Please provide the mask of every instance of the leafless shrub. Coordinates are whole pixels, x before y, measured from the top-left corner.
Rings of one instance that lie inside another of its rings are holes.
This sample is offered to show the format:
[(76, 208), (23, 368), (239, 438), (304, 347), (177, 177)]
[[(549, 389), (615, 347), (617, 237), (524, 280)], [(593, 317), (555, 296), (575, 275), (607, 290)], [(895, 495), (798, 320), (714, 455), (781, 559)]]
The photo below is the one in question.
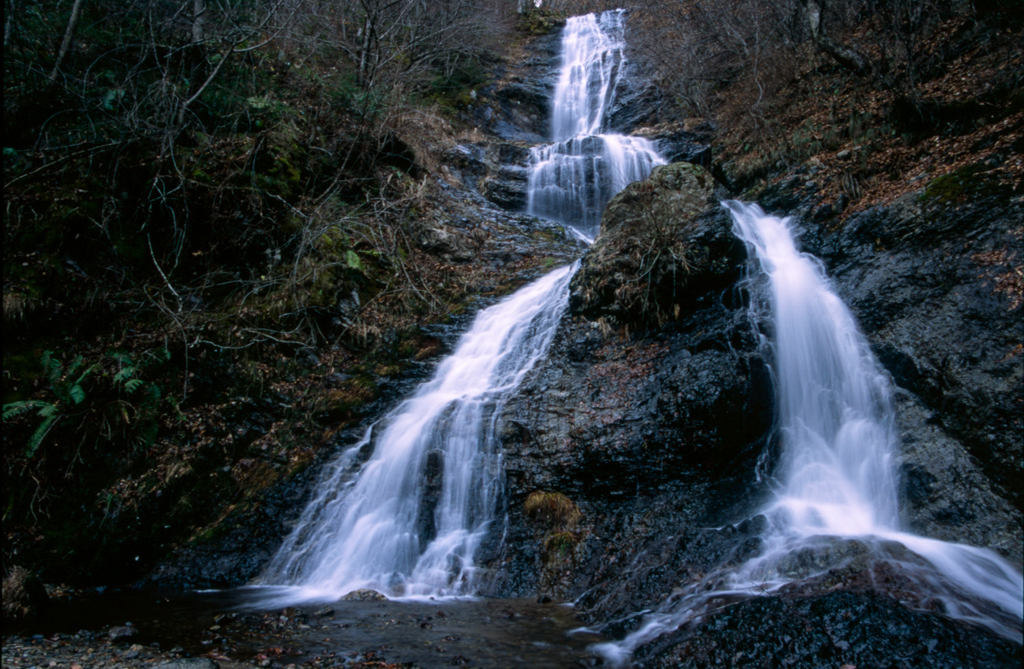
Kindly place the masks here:
[(732, 96), (742, 89), (741, 103), (753, 116), (762, 113), (761, 106), (766, 97), (792, 74), (795, 57), (805, 39), (805, 31), (791, 2), (771, 2), (767, 0), (658, 0), (636, 10), (630, 22), (633, 43), (640, 57), (652, 67), (662, 88), (672, 93), (683, 108), (694, 116), (707, 116), (716, 105), (715, 91), (723, 85), (732, 85)]

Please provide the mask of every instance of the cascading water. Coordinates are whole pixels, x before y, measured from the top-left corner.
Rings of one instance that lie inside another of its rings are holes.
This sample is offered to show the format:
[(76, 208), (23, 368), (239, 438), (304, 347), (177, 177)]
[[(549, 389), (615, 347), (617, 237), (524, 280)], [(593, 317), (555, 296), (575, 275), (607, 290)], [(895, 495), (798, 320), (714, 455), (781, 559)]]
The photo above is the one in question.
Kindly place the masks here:
[[(568, 283), (578, 264), (554, 271), (500, 303), (481, 312), (452, 355), (441, 363), (435, 376), (373, 429), (326, 468), (313, 499), (263, 574), (262, 584), (290, 586), (269, 596), (278, 602), (333, 598), (356, 589), (371, 588), (396, 596), (473, 594), (475, 582), (474, 554), (494, 521), (499, 496), (501, 459), (494, 434), (501, 404), (545, 352), (568, 301)], [(664, 163), (648, 140), (607, 134), (599, 135), (624, 62), (621, 38), (623, 13), (619, 11), (570, 19), (563, 40), (562, 74), (553, 103), (555, 145), (536, 150), (530, 177), (530, 211), (571, 226), (584, 238), (593, 239), (605, 202), (629, 182), (646, 177), (654, 165)], [(373, 455), (359, 468), (359, 452), (372, 446)]]
[[(316, 495), (264, 573), (262, 584), (294, 586), (273, 596), (282, 601), (330, 599), (360, 588), (371, 588), (395, 596), (473, 594), (475, 582), (474, 553), (493, 523), (499, 496), (501, 461), (495, 437), (495, 424), (501, 404), (547, 350), (568, 300), (568, 283), (578, 264), (556, 270), (478, 314), (470, 330), (462, 336), (453, 354), (441, 363), (434, 376), (383, 420), (374, 440), (369, 433), (324, 470)], [(359, 451), (373, 442), (373, 455), (348, 483)]]
[(568, 224), (589, 242), (596, 236), (602, 212), (609, 199), (629, 183), (646, 178), (654, 166), (665, 163), (649, 140), (608, 133), (606, 113), (613, 103), (625, 63), (623, 35), (624, 11), (619, 10), (570, 18), (563, 33), (561, 70), (553, 98), (552, 113), (552, 144), (532, 148), (528, 185), (528, 213)]
[(772, 499), (761, 511), (769, 520), (761, 554), (736, 568), (719, 571), (672, 597), (657, 611), (645, 617), (643, 626), (621, 642), (596, 648), (619, 663), (636, 648), (736, 598), (771, 592), (799, 579), (813, 579), (821, 570), (800, 566), (799, 553), (806, 550), (825, 554), (845, 541), (854, 541), (877, 560), (893, 563), (916, 588), (921, 605), (940, 606), (950, 616), (985, 626), (1003, 636), (1020, 641), (1024, 602), (1024, 580), (1011, 565), (990, 550), (934, 540), (899, 531), (895, 468), (898, 448), (888, 381), (856, 326), (853, 316), (832, 290), (819, 262), (797, 250), (787, 220), (766, 215), (759, 207), (732, 201), (725, 204), (733, 216), (735, 233), (746, 242), (768, 282), (763, 291), (751, 280), (751, 294), (762, 296), (762, 305), (755, 299), (752, 310), (768, 309), (773, 327), (774, 341), (764, 343), (775, 373), (778, 401), (778, 427), (783, 445)]

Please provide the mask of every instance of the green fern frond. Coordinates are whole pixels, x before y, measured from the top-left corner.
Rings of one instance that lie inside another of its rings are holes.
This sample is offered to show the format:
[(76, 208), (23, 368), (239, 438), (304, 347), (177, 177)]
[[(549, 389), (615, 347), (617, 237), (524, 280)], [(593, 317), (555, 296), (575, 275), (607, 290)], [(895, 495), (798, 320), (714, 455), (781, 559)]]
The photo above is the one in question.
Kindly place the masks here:
[[(79, 376), (73, 385), (80, 386), (86, 378), (92, 374), (96, 369), (100, 367), (100, 363), (94, 363), (94, 364), (85, 369)], [(80, 366), (81, 356), (79, 356), (75, 362), (74, 369), (76, 369)], [(68, 373), (69, 377), (73, 373), (70, 367)]]
[(40, 414), (45, 407), (54, 406), (49, 403), (39, 400), (28, 400), (24, 401), (18, 401), (3, 405), (3, 409), (2, 420), (5, 421), (27, 412), (33, 409), (41, 409)]
[(61, 375), (63, 367), (60, 361), (54, 357), (51, 351), (47, 350), (43, 352), (41, 359), (41, 364), (51, 386), (54, 386), (60, 382)]
[(81, 385), (77, 383), (68, 388), (67, 395), (74, 404), (80, 404), (85, 398), (85, 392)]
[(85, 362), (83, 356), (77, 355), (67, 367), (66, 371), (66, 375), (70, 376), (78, 371), (82, 366)]
[(61, 416), (57, 412), (53, 412), (53, 414), (46, 417), (30, 438), (25, 451), (27, 457), (31, 457), (39, 447), (54, 424), (58, 421)]
[(58, 407), (56, 404), (46, 403), (42, 403), (45, 405), (40, 407), (38, 414), (41, 417), (47, 418), (58, 414)]

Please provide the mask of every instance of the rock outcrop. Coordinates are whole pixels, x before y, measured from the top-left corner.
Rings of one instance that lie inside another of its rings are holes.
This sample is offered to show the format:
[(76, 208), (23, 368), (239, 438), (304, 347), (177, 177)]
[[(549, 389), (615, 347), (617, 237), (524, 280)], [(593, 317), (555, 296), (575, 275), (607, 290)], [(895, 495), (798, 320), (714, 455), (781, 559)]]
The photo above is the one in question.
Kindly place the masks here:
[(613, 323), (638, 325), (661, 324), (676, 316), (695, 299), (717, 290), (724, 290), (734, 281), (737, 264), (743, 256), (742, 245), (731, 235), (729, 217), (718, 209), (714, 178), (705, 170), (693, 164), (678, 163), (655, 168), (647, 181), (631, 183), (610, 201), (603, 216), (601, 232), (572, 283), (570, 309), (591, 320), (610, 318)]
[[(685, 541), (693, 564), (709, 568), (731, 554), (742, 554), (744, 541), (756, 538), (748, 529), (701, 530), (740, 518), (756, 504), (755, 462), (772, 425), (772, 387), (742, 295), (732, 288), (741, 275), (744, 251), (731, 234), (731, 220), (714, 199), (714, 182), (706, 171), (689, 164), (658, 167), (650, 181), (630, 185), (610, 203), (603, 229), (572, 283), (571, 315), (562, 323), (547, 361), (534, 371), (502, 414), (509, 514), (504, 561), (494, 588), (501, 594), (541, 593), (571, 599), (585, 592), (601, 616), (629, 613), (664, 598), (679, 582), (662, 567), (678, 551), (668, 543)], [(527, 500), (538, 493), (564, 496), (580, 513), (571, 527), (529, 516)], [(655, 242), (674, 252), (644, 254)], [(658, 571), (663, 577), (643, 576)]]

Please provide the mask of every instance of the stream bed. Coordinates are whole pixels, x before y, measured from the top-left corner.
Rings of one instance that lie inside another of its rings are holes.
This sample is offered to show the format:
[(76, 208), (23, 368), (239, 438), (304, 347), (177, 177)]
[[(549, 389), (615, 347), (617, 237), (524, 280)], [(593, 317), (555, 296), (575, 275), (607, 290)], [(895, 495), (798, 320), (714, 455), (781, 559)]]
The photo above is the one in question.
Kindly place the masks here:
[[(245, 588), (236, 590), (170, 594), (130, 591), (84, 594), (55, 607), (32, 627), (4, 631), (19, 633), (20, 637), (5, 637), (5, 667), (10, 646), (36, 651), (18, 654), (20, 666), (65, 666), (79, 662), (83, 667), (137, 659), (149, 665), (184, 657), (206, 657), (228, 667), (237, 662), (264, 667), (311, 666), (368, 666), (378, 661), (427, 669), (456, 666), (501, 669), (518, 666), (555, 669), (586, 666), (593, 660), (587, 646), (604, 639), (592, 633), (568, 633), (581, 625), (571, 605), (522, 599), (426, 599), (411, 601), (343, 601), (267, 609), (259, 607), (259, 589)], [(101, 663), (90, 657), (102, 643), (109, 647)]]

